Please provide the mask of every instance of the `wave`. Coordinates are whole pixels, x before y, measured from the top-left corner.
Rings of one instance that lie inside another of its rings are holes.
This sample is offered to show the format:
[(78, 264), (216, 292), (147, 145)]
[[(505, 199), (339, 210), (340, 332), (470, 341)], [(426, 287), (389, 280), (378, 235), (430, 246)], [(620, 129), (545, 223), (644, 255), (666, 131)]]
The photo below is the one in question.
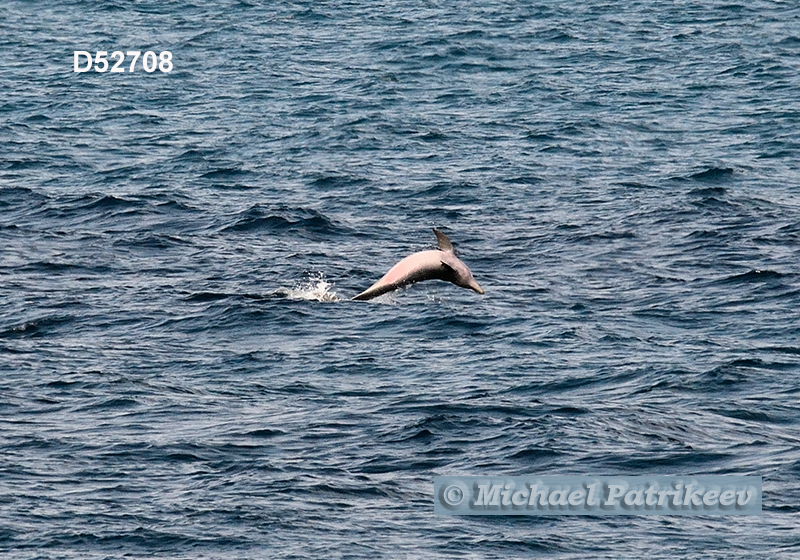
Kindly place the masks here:
[(731, 168), (724, 168), (712, 167), (705, 170), (689, 175), (688, 179), (703, 182), (715, 182), (727, 180), (734, 175), (734, 170)]
[(73, 210), (115, 210), (113, 211), (136, 209), (141, 207), (147, 203), (137, 199), (130, 199), (119, 197), (112, 195), (86, 195), (73, 201)]
[(25, 205), (39, 205), (47, 200), (46, 196), (26, 187), (14, 186), (0, 188), (0, 208), (6, 208), (21, 207)]
[(235, 167), (221, 167), (205, 173), (200, 177), (204, 179), (229, 179), (252, 175), (253, 173), (250, 171)]
[(54, 316), (52, 317), (45, 317), (29, 321), (17, 326), (10, 327), (0, 330), (0, 338), (36, 338), (44, 336), (63, 325), (74, 322), (75, 318), (71, 316)]
[(281, 207), (277, 212), (273, 213), (264, 209), (260, 205), (256, 205), (237, 215), (232, 223), (222, 228), (221, 232), (246, 232), (263, 230), (270, 231), (300, 230), (317, 233), (330, 234), (340, 233), (343, 229), (338, 226), (329, 218), (323, 214), (313, 209)]
[(370, 182), (366, 179), (361, 177), (357, 177), (346, 175), (325, 175), (315, 178), (311, 183), (313, 187), (323, 190), (330, 190), (350, 187), (364, 185)]
[(785, 275), (775, 271), (769, 270), (763, 270), (753, 269), (745, 273), (730, 276), (717, 281), (718, 284), (734, 284), (760, 282), (765, 282), (782, 279)]

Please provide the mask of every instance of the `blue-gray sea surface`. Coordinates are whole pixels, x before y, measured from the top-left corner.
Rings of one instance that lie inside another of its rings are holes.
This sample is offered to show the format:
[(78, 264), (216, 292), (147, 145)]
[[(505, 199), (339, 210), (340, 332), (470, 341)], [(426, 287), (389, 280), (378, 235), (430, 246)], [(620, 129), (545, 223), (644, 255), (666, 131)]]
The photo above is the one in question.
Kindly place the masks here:
[[(5, 558), (754, 558), (800, 558), (800, 7), (796, 1), (422, 1), (28, 2), (5, 0), (0, 9), (0, 553)], [(756, 517), (434, 517), (433, 476), (444, 474), (738, 474), (764, 477), (763, 515)], [(433, 226), (445, 230), (485, 291), (485, 296), (439, 281), (424, 282), (370, 302), (347, 302), (407, 254), (434, 246)], [(74, 73), (75, 51), (172, 51), (172, 72)]]

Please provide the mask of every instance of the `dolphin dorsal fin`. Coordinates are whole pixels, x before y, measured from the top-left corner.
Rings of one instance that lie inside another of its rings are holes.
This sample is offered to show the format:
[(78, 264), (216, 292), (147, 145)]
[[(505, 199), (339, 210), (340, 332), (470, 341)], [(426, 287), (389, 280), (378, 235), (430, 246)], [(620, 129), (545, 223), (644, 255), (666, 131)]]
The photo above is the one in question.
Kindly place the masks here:
[(446, 252), (455, 252), (454, 248), (448, 237), (442, 232), (434, 228), (433, 230), (437, 238), (438, 246), (439, 250)]

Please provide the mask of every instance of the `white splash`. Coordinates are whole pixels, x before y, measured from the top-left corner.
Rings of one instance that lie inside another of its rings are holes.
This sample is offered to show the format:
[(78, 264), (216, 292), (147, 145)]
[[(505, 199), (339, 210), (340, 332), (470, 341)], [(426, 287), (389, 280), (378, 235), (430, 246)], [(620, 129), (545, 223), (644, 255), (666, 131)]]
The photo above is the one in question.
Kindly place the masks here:
[(306, 279), (290, 289), (284, 288), (277, 289), (275, 293), (283, 295), (292, 300), (299, 300), (329, 302), (342, 301), (333, 290), (333, 284), (327, 281), (321, 271), (315, 274), (309, 273)]

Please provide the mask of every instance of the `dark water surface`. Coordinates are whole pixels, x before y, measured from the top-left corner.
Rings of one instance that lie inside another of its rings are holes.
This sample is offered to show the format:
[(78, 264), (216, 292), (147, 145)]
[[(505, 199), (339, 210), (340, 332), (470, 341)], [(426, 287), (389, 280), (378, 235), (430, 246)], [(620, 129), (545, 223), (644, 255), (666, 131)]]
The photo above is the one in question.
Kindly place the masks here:
[[(795, 2), (370, 2), (8, 2), (0, 4), (0, 556), (11, 558), (775, 558), (800, 557), (800, 6)], [(735, 474), (764, 476), (764, 509), (761, 517), (433, 517), (434, 474)], [(327, 301), (356, 295), (408, 253), (433, 246), (432, 226), (445, 229), (485, 290), (484, 297), (442, 282), (423, 283), (372, 302)], [(172, 51), (173, 72), (73, 73), (74, 50)]]

